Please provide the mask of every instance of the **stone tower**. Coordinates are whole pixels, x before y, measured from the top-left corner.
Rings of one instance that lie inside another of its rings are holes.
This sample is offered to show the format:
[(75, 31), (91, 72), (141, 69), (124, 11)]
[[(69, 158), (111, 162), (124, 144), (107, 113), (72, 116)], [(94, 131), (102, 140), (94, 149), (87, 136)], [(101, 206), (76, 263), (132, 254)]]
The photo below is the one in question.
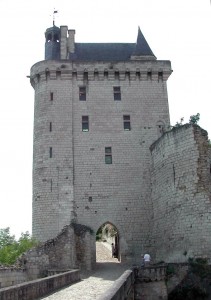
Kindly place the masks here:
[(30, 79), (35, 92), (34, 135), (33, 190), (33, 236), (42, 241), (52, 238), (67, 224), (73, 221), (90, 227), (95, 234), (99, 227), (105, 223), (113, 224), (118, 232), (119, 242), (119, 251), (122, 259), (128, 259), (135, 256), (140, 257), (140, 253), (151, 248), (149, 235), (152, 228), (151, 220), (153, 215), (150, 178), (151, 162), (150, 145), (155, 142), (170, 124), (166, 82), (172, 71), (170, 61), (163, 61), (157, 60), (139, 28), (136, 43), (75, 43), (75, 30), (68, 30), (68, 26), (54, 27), (46, 29), (45, 60), (32, 65)]

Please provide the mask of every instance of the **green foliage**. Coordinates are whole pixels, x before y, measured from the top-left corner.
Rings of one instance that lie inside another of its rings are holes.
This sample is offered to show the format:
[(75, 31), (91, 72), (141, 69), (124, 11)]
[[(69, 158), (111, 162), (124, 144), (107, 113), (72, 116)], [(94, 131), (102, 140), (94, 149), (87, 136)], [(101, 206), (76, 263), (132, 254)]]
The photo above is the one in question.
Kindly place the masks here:
[(102, 237), (102, 235), (103, 234), (99, 233), (97, 234), (96, 235), (96, 241), (101, 241)]
[(211, 267), (208, 263), (207, 259), (203, 258), (189, 258), (188, 261), (189, 267), (188, 272), (184, 279), (176, 287), (169, 295), (168, 299), (171, 300), (200, 300), (209, 298), (210, 300), (211, 290), (210, 286), (211, 278)]
[[(190, 116), (188, 124), (198, 124), (198, 123), (200, 119), (200, 115), (198, 112), (196, 115), (192, 115)], [(171, 127), (174, 128), (178, 128), (184, 125), (183, 122), (184, 122), (184, 118), (182, 117), (179, 122), (175, 122), (177, 123), (173, 126)]]
[(189, 123), (190, 124), (198, 124), (198, 122), (200, 118), (200, 114), (198, 113), (195, 115), (190, 116)]
[(11, 237), (9, 227), (2, 229), (0, 229), (0, 264), (3, 264), (10, 265), (14, 264), (19, 256), (31, 248), (37, 245), (37, 242), (32, 238), (28, 232), (22, 233), (20, 238), (16, 241), (14, 236), (12, 235)]
[(167, 267), (166, 271), (166, 275), (169, 276), (173, 275), (177, 272), (175, 272), (175, 267), (174, 266), (169, 264)]
[(0, 249), (5, 246), (12, 244), (15, 240), (15, 236), (13, 235), (12, 237), (10, 234), (10, 229), (8, 226), (7, 228), (1, 229), (0, 230)]
[(184, 119), (183, 116), (180, 120), (180, 122), (176, 122), (176, 124), (172, 127), (176, 127), (177, 128), (182, 126), (183, 124)]
[(197, 275), (201, 278), (211, 277), (211, 271), (209, 265), (208, 267), (208, 262), (206, 258), (197, 258), (195, 259), (191, 258), (190, 257), (188, 261), (190, 266), (191, 272)]

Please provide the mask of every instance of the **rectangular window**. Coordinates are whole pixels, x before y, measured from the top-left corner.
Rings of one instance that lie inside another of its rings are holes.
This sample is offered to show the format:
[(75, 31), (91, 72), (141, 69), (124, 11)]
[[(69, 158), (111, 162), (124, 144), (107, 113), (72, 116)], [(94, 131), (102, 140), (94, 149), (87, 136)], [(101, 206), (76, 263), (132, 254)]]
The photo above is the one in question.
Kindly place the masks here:
[(50, 147), (49, 150), (49, 157), (52, 158), (52, 153), (53, 155), (52, 151), (52, 147)]
[(50, 100), (53, 101), (53, 92), (50, 92)]
[(82, 131), (87, 132), (89, 131), (89, 117), (87, 116), (82, 116)]
[(121, 100), (121, 90), (119, 86), (117, 87), (113, 87), (114, 99), (115, 100)]
[(111, 147), (105, 147), (105, 164), (112, 164), (112, 151)]
[(86, 101), (86, 87), (79, 87), (79, 100), (82, 101)]
[(52, 129), (52, 122), (50, 122), (49, 126), (49, 130), (51, 133)]
[(126, 131), (130, 131), (131, 130), (130, 119), (130, 115), (124, 115), (123, 118), (123, 122), (124, 130)]

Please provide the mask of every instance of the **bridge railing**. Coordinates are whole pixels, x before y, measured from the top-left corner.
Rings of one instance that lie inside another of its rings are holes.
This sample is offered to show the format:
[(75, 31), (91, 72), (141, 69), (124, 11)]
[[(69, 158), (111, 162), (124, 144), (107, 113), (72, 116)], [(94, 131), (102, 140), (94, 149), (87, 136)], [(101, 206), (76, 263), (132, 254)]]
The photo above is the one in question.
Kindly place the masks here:
[(21, 284), (19, 284), (5, 288), (0, 289), (0, 299), (3, 300), (28, 300), (37, 299), (57, 290), (63, 287), (67, 286), (80, 280), (80, 277), (79, 270), (74, 270), (63, 273), (51, 276), (44, 278), (26, 282)]
[(140, 267), (134, 267), (135, 278), (140, 282), (146, 281), (144, 282), (151, 281), (160, 281), (165, 280), (166, 272), (166, 265), (156, 266), (151, 265), (153, 266), (148, 265), (150, 266)]
[(133, 270), (127, 270), (115, 281), (111, 288), (108, 289), (104, 294), (100, 296), (97, 300), (123, 300), (121, 299), (133, 300), (134, 298), (134, 274)]

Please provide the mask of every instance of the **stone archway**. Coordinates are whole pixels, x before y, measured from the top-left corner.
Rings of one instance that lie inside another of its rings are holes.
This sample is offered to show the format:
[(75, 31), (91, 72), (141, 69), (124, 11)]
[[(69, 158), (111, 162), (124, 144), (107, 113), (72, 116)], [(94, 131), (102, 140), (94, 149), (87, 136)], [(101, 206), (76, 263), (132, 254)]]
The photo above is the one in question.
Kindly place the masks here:
[(120, 252), (119, 235), (118, 231), (115, 225), (114, 226), (111, 222), (107, 222), (103, 224), (102, 224), (97, 231), (96, 236), (96, 261), (100, 260), (99, 259), (98, 251), (99, 247), (99, 244), (97, 243), (101, 243), (107, 250), (108, 255), (108, 259), (105, 259), (105, 261), (110, 261), (111, 257), (113, 261), (120, 261)]

